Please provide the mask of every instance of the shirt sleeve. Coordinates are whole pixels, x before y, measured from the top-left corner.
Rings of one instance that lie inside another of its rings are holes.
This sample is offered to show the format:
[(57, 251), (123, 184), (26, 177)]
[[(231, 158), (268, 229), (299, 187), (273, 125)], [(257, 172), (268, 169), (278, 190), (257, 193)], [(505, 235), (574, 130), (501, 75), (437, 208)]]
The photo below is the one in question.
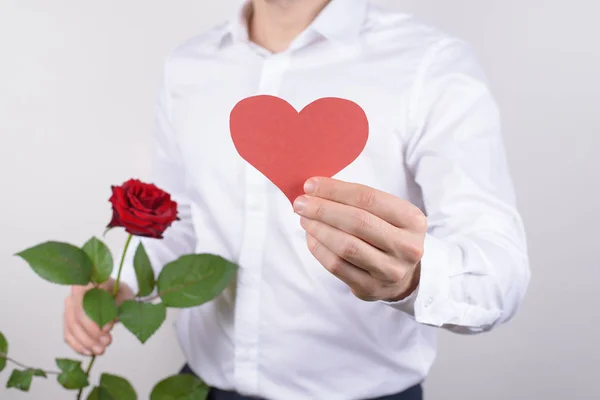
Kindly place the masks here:
[[(152, 158), (151, 183), (171, 194), (172, 199), (178, 203), (178, 214), (179, 220), (174, 222), (164, 233), (162, 239), (133, 237), (125, 258), (121, 281), (129, 285), (136, 294), (138, 290), (138, 286), (133, 263), (135, 252), (139, 243), (143, 243), (157, 278), (163, 266), (183, 255), (193, 253), (196, 246), (196, 237), (193, 223), (186, 175), (182, 155), (180, 151), (176, 133), (172, 122), (168, 67), (168, 61), (165, 65), (163, 77), (158, 93), (155, 110), (155, 125), (152, 137)], [(115, 279), (118, 273), (116, 265), (111, 276)]]
[(458, 40), (446, 39), (433, 48), (425, 59), (415, 83), (409, 108), (410, 136), (406, 138), (406, 163), (422, 193), (424, 210), (428, 220), (428, 232), (425, 239), (420, 282), (415, 292), (402, 301), (387, 304), (412, 315), (418, 322), (465, 334), (484, 332), (512, 318), (523, 300), (530, 277), (526, 240), (522, 219), (516, 208), (516, 201), (503, 146), (498, 108), (490, 92), (483, 72), (468, 46)]

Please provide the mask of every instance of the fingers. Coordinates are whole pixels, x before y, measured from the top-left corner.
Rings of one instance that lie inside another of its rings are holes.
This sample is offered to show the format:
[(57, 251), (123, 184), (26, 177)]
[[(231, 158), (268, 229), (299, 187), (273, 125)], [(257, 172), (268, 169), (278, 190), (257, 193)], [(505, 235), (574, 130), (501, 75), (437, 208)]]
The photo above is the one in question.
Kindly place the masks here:
[(398, 234), (399, 229), (376, 216), (362, 209), (316, 197), (306, 195), (298, 197), (294, 203), (294, 210), (300, 215), (313, 220), (317, 220), (357, 237), (381, 250), (388, 252), (393, 250), (393, 243), (392, 238)]
[(76, 352), (83, 355), (87, 356), (91, 356), (92, 354), (89, 350), (75, 339), (73, 335), (69, 332), (67, 328), (65, 328), (64, 337), (66, 343)]
[[(110, 322), (102, 329), (86, 315), (84, 310), (81, 308), (77, 308), (77, 314), (78, 318), (75, 326), (72, 330), (72, 332), (76, 338), (84, 337), (88, 340), (85, 344), (87, 348), (97, 355), (103, 354), (107, 346), (111, 343), (112, 339), (110, 333), (109, 333), (114, 325), (114, 322)], [(79, 341), (83, 343), (83, 338)]]
[(81, 302), (77, 297), (69, 296), (65, 302), (64, 327), (64, 336), (65, 342), (77, 352), (84, 355), (100, 355), (104, 353), (107, 346), (111, 343), (112, 339), (110, 334), (99, 329), (97, 325), (86, 316), (81, 306)]
[(421, 231), (427, 228), (426, 218), (419, 208), (408, 201), (399, 198), (395, 196), (364, 185), (350, 183), (328, 178), (322, 178), (312, 178), (307, 181), (304, 188), (307, 194), (362, 209), (397, 227), (402, 228)]
[(79, 327), (81, 327), (87, 335), (95, 340), (99, 340), (103, 334), (102, 328), (101, 330), (96, 323), (89, 318), (82, 307), (76, 307), (75, 311), (76, 321)]
[(370, 294), (373, 290), (376, 284), (374, 278), (364, 271), (354, 266), (335, 254), (330, 250), (319, 242), (316, 238), (307, 233), (307, 245), (309, 250), (318, 261), (332, 274), (349, 286), (354, 295), (366, 301), (372, 300)]
[(340, 258), (365, 271), (373, 277), (384, 280), (388, 280), (390, 273), (388, 256), (379, 250), (365, 242), (355, 237), (335, 228), (316, 220), (312, 220), (302, 217), (301, 224), (307, 233), (328, 249), (334, 254)]
[(67, 297), (65, 304), (64, 320), (63, 322), (64, 338), (65, 342), (75, 351), (80, 354), (88, 356), (92, 355), (91, 351), (78, 341), (71, 332), (70, 326), (73, 325), (73, 320), (72, 313), (70, 309), (70, 297)]

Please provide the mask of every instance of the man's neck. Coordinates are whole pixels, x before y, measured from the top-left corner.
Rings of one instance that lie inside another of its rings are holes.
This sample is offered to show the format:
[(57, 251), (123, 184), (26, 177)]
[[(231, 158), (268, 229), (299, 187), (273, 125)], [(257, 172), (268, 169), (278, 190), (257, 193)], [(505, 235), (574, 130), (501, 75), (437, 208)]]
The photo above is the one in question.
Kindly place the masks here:
[(249, 22), (249, 34), (251, 40), (271, 52), (276, 53), (286, 50), (295, 38), (308, 27), (330, 0), (252, 0), (252, 12)]

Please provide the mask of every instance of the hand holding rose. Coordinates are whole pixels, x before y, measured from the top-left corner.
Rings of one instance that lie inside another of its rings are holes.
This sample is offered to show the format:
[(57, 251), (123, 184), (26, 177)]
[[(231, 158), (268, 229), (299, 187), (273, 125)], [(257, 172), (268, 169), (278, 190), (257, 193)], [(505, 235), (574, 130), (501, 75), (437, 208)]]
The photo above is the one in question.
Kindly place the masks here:
[[(102, 328), (87, 316), (83, 306), (83, 300), (86, 293), (94, 287), (93, 283), (85, 286), (73, 286), (70, 294), (66, 297), (65, 302), (63, 330), (65, 342), (75, 351), (80, 354), (88, 356), (95, 355), (103, 355), (106, 349), (112, 342), (111, 331), (114, 325), (114, 321), (109, 323)], [(119, 305), (125, 301), (134, 299), (135, 295), (126, 284), (120, 283), (118, 287), (118, 291), (115, 297), (116, 304)], [(108, 292), (112, 292), (115, 282), (112, 278), (99, 285), (98, 287)]]
[(304, 187), (306, 194), (297, 198), (294, 203), (294, 209), (301, 217), (301, 225), (306, 231), (308, 248), (318, 261), (330, 272), (348, 285), (355, 296), (366, 301), (395, 301), (402, 300), (413, 292), (418, 285), (420, 276), (420, 262), (422, 257), (427, 224), (426, 218), (421, 210), (409, 202), (369, 187), (327, 178), (312, 178), (307, 181)]

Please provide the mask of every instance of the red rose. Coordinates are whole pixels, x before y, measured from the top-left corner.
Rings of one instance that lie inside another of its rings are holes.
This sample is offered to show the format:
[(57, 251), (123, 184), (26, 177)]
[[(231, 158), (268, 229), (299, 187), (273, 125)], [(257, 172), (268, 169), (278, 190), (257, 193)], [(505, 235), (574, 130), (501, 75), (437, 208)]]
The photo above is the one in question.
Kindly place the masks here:
[(110, 199), (113, 209), (113, 216), (108, 228), (123, 227), (129, 233), (138, 236), (157, 238), (161, 238), (164, 231), (177, 219), (177, 203), (172, 200), (170, 195), (152, 184), (147, 184), (133, 178), (121, 186), (112, 186), (112, 195)]

